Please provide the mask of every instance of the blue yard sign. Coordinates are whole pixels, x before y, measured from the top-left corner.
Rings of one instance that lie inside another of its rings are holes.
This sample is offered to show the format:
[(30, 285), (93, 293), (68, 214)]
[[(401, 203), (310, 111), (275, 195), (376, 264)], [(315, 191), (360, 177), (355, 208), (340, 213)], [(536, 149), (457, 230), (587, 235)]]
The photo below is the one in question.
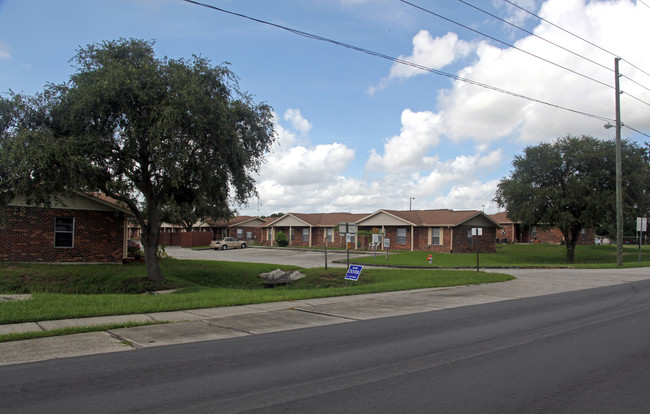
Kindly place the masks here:
[(346, 280), (350, 280), (357, 281), (363, 268), (361, 265), (350, 265), (346, 274), (345, 279)]

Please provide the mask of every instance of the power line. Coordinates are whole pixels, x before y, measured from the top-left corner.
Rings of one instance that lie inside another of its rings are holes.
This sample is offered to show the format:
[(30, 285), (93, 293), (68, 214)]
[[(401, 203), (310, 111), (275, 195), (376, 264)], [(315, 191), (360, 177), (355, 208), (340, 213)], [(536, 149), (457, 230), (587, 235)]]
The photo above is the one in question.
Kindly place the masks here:
[[(613, 57), (619, 57), (619, 55), (612, 52), (602, 47), (567, 30), (528, 10), (523, 7), (516, 4), (509, 0), (504, 0), (504, 1), (521, 10), (553, 26), (574, 37), (579, 39), (609, 54)], [(625, 59), (622, 59), (631, 66), (648, 76), (650, 76), (650, 74), (636, 66), (631, 62)], [(642, 0), (636, 0), (638, 1), (647, 6)]]
[[(610, 72), (615, 72), (612, 68), (595, 61), (579, 53), (573, 51), (552, 41), (547, 39), (509, 21), (491, 13), (483, 9), (464, 0), (456, 0), (493, 18), (518, 29), (529, 35), (539, 39), (576, 56), (596, 65)], [(627, 79), (650, 92), (650, 88), (647, 87), (629, 78)]]
[(504, 23), (516, 28), (530, 35), (546, 42), (594, 64), (611, 72), (615, 72), (612, 68), (597, 62), (578, 53), (564, 47), (556, 43), (538, 35), (507, 20), (493, 14), (475, 5), (471, 4), (464, 0), (456, 0), (462, 3)]
[(614, 87), (606, 83), (593, 78), (556, 63), (527, 51), (489, 35), (446, 17), (420, 6), (405, 0), (398, 0), (403, 3), (454, 24), (476, 33), (509, 47), (520, 51), (524, 53), (548, 63), (565, 70), (609, 88), (614, 90)]
[(650, 8), (650, 6), (643, 1), (641, 0), (637, 0), (637, 2), (642, 4), (647, 7)]
[[(454, 20), (446, 17), (406, 0), (398, 0), (404, 3), (422, 11), (432, 15), (476, 33), (524, 53), (550, 64), (565, 70), (592, 81), (614, 90), (614, 87), (606, 83), (593, 78), (589, 76), (552, 61), (539, 56), (513, 45), (465, 25)], [(631, 94), (627, 93), (629, 97), (647, 105), (650, 106), (650, 103), (646, 102), (639, 98)]]
[[(366, 54), (388, 60), (397, 63), (408, 66), (463, 82), (481, 87), (505, 94), (520, 98), (577, 114), (607, 122), (617, 122), (610, 118), (581, 111), (544, 101), (473, 80), (421, 65), (367, 49), (317, 35), (295, 29), (228, 10), (194, 0), (181, 0), (188, 3), (207, 8), (227, 14), (245, 19), (287, 31), (293, 34), (310, 39), (321, 41), (360, 52)], [(646, 136), (650, 137), (650, 135), (637, 131)]]

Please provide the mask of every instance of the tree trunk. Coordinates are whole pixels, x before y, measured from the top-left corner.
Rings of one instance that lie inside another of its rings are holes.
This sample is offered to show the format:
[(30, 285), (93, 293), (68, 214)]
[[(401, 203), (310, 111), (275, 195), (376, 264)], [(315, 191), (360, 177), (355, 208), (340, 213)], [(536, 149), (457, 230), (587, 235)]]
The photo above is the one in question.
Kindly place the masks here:
[(574, 263), (575, 253), (575, 246), (573, 245), (569, 242), (566, 243), (567, 257), (567, 264), (572, 264)]
[(157, 251), (158, 249), (159, 227), (155, 226), (144, 226), (143, 228), (142, 241), (144, 250), (146, 273), (147, 271), (147, 279), (152, 282), (159, 283), (164, 280), (158, 261)]
[(567, 231), (562, 231), (565, 239), (566, 248), (567, 254), (567, 264), (573, 264), (575, 259), (575, 248), (577, 243), (579, 231), (575, 231), (574, 229), (571, 229)]

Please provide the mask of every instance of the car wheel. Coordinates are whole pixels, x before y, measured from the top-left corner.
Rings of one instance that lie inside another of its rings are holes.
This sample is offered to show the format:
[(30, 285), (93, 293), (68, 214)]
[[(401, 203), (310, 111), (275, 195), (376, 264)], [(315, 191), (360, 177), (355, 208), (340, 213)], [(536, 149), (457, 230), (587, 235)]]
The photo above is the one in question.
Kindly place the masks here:
[(227, 245), (224, 244), (221, 248), (223, 250), (227, 250)]
[(244, 248), (246, 248), (246, 243), (242, 243), (241, 246), (242, 250)]

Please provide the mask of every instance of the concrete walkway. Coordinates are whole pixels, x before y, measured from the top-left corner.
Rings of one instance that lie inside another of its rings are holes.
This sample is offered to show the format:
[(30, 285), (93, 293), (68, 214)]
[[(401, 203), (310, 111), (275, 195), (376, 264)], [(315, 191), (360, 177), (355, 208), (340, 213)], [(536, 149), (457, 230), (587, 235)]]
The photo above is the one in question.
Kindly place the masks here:
[(646, 268), (587, 270), (565, 269), (507, 269), (494, 271), (511, 274), (518, 279), (507, 282), (446, 288), (425, 289), (341, 297), (324, 298), (241, 306), (155, 313), (46, 321), (20, 324), (0, 325), (0, 334), (48, 330), (80, 326), (93, 326), (129, 322), (171, 322), (163, 324), (46, 338), (0, 343), (0, 365), (4, 365), (110, 352), (120, 352), (150, 347), (261, 334), (265, 333), (416, 313), (551, 294), (631, 282), (650, 278), (650, 269)]

